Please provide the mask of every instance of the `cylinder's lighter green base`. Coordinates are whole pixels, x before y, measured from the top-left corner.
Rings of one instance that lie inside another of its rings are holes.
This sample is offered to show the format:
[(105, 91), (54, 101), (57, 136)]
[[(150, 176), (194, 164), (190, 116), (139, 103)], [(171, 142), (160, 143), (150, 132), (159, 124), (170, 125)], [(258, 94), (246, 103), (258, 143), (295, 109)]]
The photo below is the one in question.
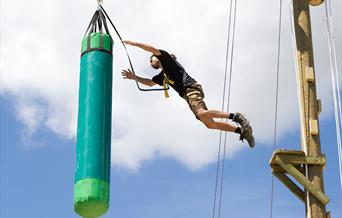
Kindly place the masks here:
[(91, 178), (87, 178), (76, 182), (74, 189), (74, 208), (76, 213), (83, 217), (88, 218), (95, 218), (105, 214), (109, 207), (109, 185), (106, 181), (99, 179)]

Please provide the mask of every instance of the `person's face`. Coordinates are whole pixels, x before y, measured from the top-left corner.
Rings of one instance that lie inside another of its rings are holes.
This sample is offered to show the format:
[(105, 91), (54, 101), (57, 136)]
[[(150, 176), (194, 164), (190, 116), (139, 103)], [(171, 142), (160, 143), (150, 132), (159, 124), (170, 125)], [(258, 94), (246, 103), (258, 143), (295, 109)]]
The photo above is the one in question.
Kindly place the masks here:
[(150, 62), (151, 66), (155, 69), (159, 69), (161, 66), (160, 61), (154, 56), (152, 56), (150, 60)]

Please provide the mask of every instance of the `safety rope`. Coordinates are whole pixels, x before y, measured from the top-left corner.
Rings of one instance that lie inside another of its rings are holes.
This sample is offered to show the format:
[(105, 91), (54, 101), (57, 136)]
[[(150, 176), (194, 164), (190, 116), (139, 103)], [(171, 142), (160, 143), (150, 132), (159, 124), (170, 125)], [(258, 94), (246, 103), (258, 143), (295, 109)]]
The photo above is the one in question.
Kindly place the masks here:
[(340, 87), (339, 77), (337, 64), (336, 53), (336, 49), (335, 45), (333, 28), (331, 8), (330, 1), (326, 0), (325, 3), (325, 12), (326, 18), (328, 41), (329, 49), (331, 74), (333, 91), (334, 107), (336, 133), (338, 152), (339, 168), (340, 186), (342, 192), (342, 144), (341, 140), (342, 110), (341, 104)]
[[(282, 20), (282, 7), (283, 3), (282, 0), (280, 0), (279, 7), (278, 34), (277, 53), (277, 60), (276, 79), (276, 88), (275, 99), (275, 103), (274, 108), (275, 106), (274, 123), (274, 132), (273, 137), (274, 135), (273, 142), (273, 153), (277, 147), (277, 128), (278, 108), (279, 88), (279, 76), (280, 68), (281, 40)], [(273, 216), (273, 211), (274, 191), (274, 175), (272, 174), (271, 190), (270, 207), (270, 218), (274, 217)]]
[[(230, 63), (229, 82), (228, 96), (227, 105), (227, 111), (225, 112), (229, 113), (230, 108), (231, 88), (232, 74), (233, 66), (234, 50), (235, 40), (236, 15), (237, 7), (237, 0), (235, 0), (234, 3), (234, 13), (233, 22), (232, 39), (232, 43), (230, 55)], [(227, 142), (227, 132), (225, 132), (224, 146), (223, 155), (222, 169), (221, 178), (221, 186), (219, 200), (220, 198), (219, 205), (218, 217), (220, 217), (221, 213), (221, 209), (222, 199), (224, 175), (225, 158)]]
[[(293, 57), (295, 65), (295, 71), (298, 72), (299, 68), (297, 60), (297, 44), (295, 34), (295, 30), (294, 11), (292, 1), (289, 1), (289, 9), (290, 15), (291, 31), (292, 38), (293, 52)], [(308, 150), (305, 132), (304, 133), (303, 128), (301, 128), (301, 136), (303, 149), (306, 155), (308, 152)], [(299, 80), (300, 82), (301, 78), (299, 78), (299, 73), (297, 73), (297, 90), (301, 90)], [(309, 192), (306, 192), (306, 201), (309, 206), (310, 203), (310, 196)], [(308, 165), (304, 165), (306, 178), (308, 178)], [(300, 113), (300, 119), (303, 120), (304, 118), (304, 123), (308, 123), (305, 117), (302, 113)], [(303, 107), (300, 101), (300, 98), (298, 98), (300, 110), (301, 111), (303, 110)], [(311, 216), (311, 212), (309, 209), (307, 212), (307, 216), (309, 217)], [(304, 96), (304, 90), (302, 90), (302, 96)]]
[[(229, 48), (231, 47), (230, 57), (229, 82), (227, 98), (227, 114), (229, 111), (231, 91), (232, 66), (233, 61), (235, 34), (236, 12), (237, 0), (234, 1), (234, 9), (233, 28), (231, 28), (232, 18), (233, 0), (231, 0), (230, 3), (229, 14), (227, 40), (225, 61), (224, 82), (223, 92), (222, 105), (222, 110), (224, 112), (226, 91), (228, 68), (229, 52)], [(213, 210), (212, 217), (215, 218), (216, 207), (216, 203), (217, 197), (219, 201), (217, 217), (219, 218), (221, 215), (222, 196), (223, 192), (224, 170), (226, 150), (227, 140), (227, 132), (225, 132), (223, 152), (221, 156), (222, 142), (222, 131), (220, 131), (219, 140), (218, 152), (217, 159), (216, 176), (215, 187), (214, 197)], [(219, 170), (221, 167), (220, 190), (218, 197), (217, 196), (218, 185), (219, 177)], [(232, 38), (232, 45), (230, 46), (231, 42), (230, 43), (230, 38)], [(220, 166), (221, 159), (222, 155), (222, 163)]]
[(149, 89), (141, 88), (137, 79), (136, 76), (132, 62), (126, 46), (122, 38), (114, 24), (105, 10), (101, 4), (98, 4), (98, 8), (103, 12), (109, 21), (111, 25), (115, 31), (121, 42), (125, 50), (130, 66), (132, 72), (134, 76), (134, 79), (136, 83), (137, 87), (140, 91), (162, 91), (169, 90), (170, 88), (169, 84), (166, 85), (166, 88), (153, 88)]

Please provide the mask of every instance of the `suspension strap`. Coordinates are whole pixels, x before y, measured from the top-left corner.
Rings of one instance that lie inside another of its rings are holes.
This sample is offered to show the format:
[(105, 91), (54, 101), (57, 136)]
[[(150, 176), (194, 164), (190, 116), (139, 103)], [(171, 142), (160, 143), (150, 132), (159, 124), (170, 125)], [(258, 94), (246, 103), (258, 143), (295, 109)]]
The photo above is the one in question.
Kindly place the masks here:
[(87, 28), (82, 41), (81, 55), (82, 57), (85, 53), (97, 50), (103, 51), (108, 53), (112, 56), (113, 41), (108, 29), (107, 23), (102, 11), (100, 10), (96, 10)]
[(98, 4), (99, 8), (104, 14), (109, 21), (111, 25), (115, 31), (121, 42), (125, 50), (130, 66), (132, 72), (133, 72), (135, 80), (137, 87), (140, 91), (162, 91), (169, 90), (170, 88), (168, 84), (166, 84), (166, 87), (160, 88), (156, 88), (148, 89), (142, 88), (140, 87), (137, 78), (136, 80), (136, 76), (131, 59), (127, 49), (125, 43), (124, 43), (122, 38), (114, 24), (110, 18), (101, 4)]

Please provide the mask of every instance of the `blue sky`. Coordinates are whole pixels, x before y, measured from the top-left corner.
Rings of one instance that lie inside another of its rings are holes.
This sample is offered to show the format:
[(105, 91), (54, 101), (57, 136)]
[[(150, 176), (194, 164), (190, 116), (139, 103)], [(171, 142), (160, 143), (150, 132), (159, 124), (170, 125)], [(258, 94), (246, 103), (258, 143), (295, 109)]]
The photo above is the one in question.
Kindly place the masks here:
[[(75, 145), (74, 140), (66, 140), (46, 130), (39, 131), (33, 140), (43, 141), (46, 145), (42, 148), (28, 150), (22, 147), (21, 137), (22, 125), (12, 114), (13, 107), (12, 102), (8, 97), (2, 97), (1, 102), (1, 217), (6, 218), (30, 217), (35, 218), (68, 218), (77, 217), (73, 210), (73, 190), (75, 155)], [(191, 217), (201, 218), (211, 217), (213, 204), (216, 164), (211, 164), (204, 168), (194, 172), (186, 168), (172, 159), (160, 158), (144, 164), (139, 172), (133, 173), (113, 166), (111, 172), (111, 196), (110, 209), (104, 217), (122, 217), (139, 218), (176, 217), (180, 218)], [(270, 147), (258, 144), (254, 150), (246, 149), (231, 159), (226, 159), (223, 196), (221, 217), (269, 217), (271, 185), (271, 172), (268, 164), (272, 151)], [(329, 120), (322, 123), (322, 150), (327, 156), (327, 166), (324, 172), (326, 193), (330, 197), (330, 202), (327, 207), (331, 212), (333, 217), (342, 217), (342, 210), (341, 205), (342, 195), (339, 185), (337, 151), (333, 121)], [(274, 204), (273, 218), (298, 218), (304, 216), (304, 205), (281, 184), (275, 179)], [(295, 145), (299, 142), (298, 134), (289, 134), (283, 141), (292, 146), (286, 148), (298, 149)], [(216, 147), (217, 143), (213, 142), (212, 146)]]
[[(96, 1), (40, 0), (1, 0), (0, 124), (1, 161), (0, 166), (0, 218), (66, 218), (77, 217), (73, 210), (73, 188), (75, 161), (75, 137), (77, 117), (80, 46), (85, 29), (96, 7)], [(169, 217), (211, 217), (213, 202), (219, 132), (207, 129), (196, 120), (186, 104), (174, 91), (170, 91), (171, 98), (165, 100), (161, 93), (143, 93), (138, 91), (133, 82), (121, 80), (120, 70), (128, 67), (127, 59), (118, 39), (114, 38), (114, 62), (112, 142), (111, 201), (110, 209), (104, 217), (152, 218)], [(252, 150), (245, 144), (238, 142), (236, 135), (229, 134), (225, 170), (223, 200), (221, 217), (269, 217), (271, 184), (271, 171), (268, 163), (272, 153), (275, 81), (278, 25), (278, 13), (279, 1), (265, 0), (263, 4), (254, 0), (238, 0), (232, 82), (231, 112), (241, 111), (251, 120), (258, 145)], [(104, 5), (125, 39), (148, 43), (176, 54), (191, 76), (203, 85), (207, 107), (214, 109), (221, 108), (226, 46), (228, 0), (218, 0), (213, 4), (206, 0), (128, 0), (124, 1), (105, 1)], [(322, 99), (323, 111), (320, 117), (322, 152), (326, 154), (328, 163), (324, 172), (326, 193), (331, 198), (328, 207), (334, 217), (342, 218), (342, 193), (339, 185), (337, 149), (333, 116), (333, 107), (328, 45), (326, 32), (324, 6), (311, 8), (312, 25), (318, 98)], [(279, 87), (278, 148), (300, 149), (298, 100), (289, 8), (289, 1), (284, 1), (283, 8)], [(304, 217), (304, 205), (275, 179), (274, 212), (272, 217), (285, 218)], [(338, 68), (342, 69), (342, 1), (331, 0), (337, 52)], [(151, 77), (156, 73), (148, 64), (150, 54), (129, 46), (135, 69), (140, 76)], [(177, 136), (170, 140), (164, 140), (168, 135)], [(262, 13), (265, 9), (266, 4), (269, 13)]]

